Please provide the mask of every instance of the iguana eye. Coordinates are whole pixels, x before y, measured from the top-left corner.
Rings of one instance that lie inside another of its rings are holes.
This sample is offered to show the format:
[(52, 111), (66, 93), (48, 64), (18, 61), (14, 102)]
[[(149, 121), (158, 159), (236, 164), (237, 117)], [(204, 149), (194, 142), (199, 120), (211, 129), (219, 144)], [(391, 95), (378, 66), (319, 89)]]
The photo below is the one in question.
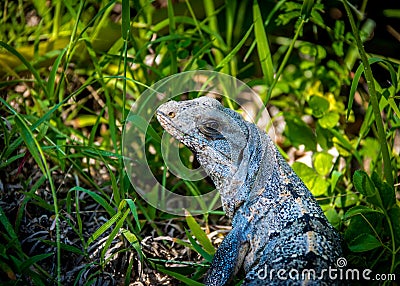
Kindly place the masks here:
[(201, 123), (198, 128), (201, 133), (209, 137), (216, 138), (221, 136), (220, 130), (219, 132), (220, 127), (219, 123), (215, 121), (206, 121), (202, 123)]

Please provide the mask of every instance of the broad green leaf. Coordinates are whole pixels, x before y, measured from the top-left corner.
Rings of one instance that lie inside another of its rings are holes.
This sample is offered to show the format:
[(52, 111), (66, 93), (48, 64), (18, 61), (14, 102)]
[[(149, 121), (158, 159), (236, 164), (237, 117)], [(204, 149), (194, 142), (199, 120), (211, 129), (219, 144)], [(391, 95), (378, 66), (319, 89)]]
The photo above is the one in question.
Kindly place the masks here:
[(373, 183), (366, 172), (361, 170), (358, 170), (354, 173), (353, 178), (353, 182), (355, 187), (357, 191), (366, 196), (368, 201), (374, 205), (381, 208), (382, 209), (384, 209), (384, 207), (379, 193), (375, 187)]
[(360, 201), (360, 199), (358, 195), (353, 192), (349, 191), (345, 193), (345, 195), (338, 196), (335, 200), (335, 205), (340, 208), (346, 208), (350, 206), (354, 205)]
[(361, 205), (350, 208), (343, 217), (344, 220), (347, 220), (356, 215), (364, 214), (369, 213), (382, 213), (378, 211), (367, 206), (364, 206)]
[(371, 250), (381, 246), (380, 242), (377, 238), (372, 235), (368, 233), (362, 233), (349, 242), (348, 245), (349, 249), (354, 252), (363, 252)]
[(366, 196), (370, 196), (375, 194), (375, 188), (371, 181), (370, 180), (367, 173), (366, 172), (361, 170), (356, 170), (353, 176), (353, 182), (355, 187), (357, 191)]
[(395, 241), (397, 246), (400, 246), (400, 207), (396, 205), (388, 211), (388, 214), (392, 224), (394, 237)]
[(294, 146), (304, 145), (309, 150), (316, 151), (316, 137), (314, 133), (308, 125), (302, 121), (299, 117), (289, 114), (285, 114), (286, 125), (286, 129), (285, 133), (288, 138)]
[(335, 127), (339, 121), (340, 117), (340, 116), (338, 113), (334, 112), (328, 112), (325, 114), (320, 118), (319, 118), (318, 122), (320, 126), (326, 129), (330, 129)]
[(313, 117), (314, 116), (318, 118), (319, 118), (323, 116), (329, 108), (330, 105), (328, 100), (320, 96), (311, 96), (309, 101), (308, 102), (309, 105), (312, 110)]
[(295, 172), (303, 181), (307, 187), (312, 193), (315, 196), (319, 196), (324, 195), (327, 193), (329, 186), (329, 182), (324, 178), (319, 175), (311, 168), (304, 164), (299, 162), (295, 162), (292, 166), (292, 167)]
[(324, 212), (326, 217), (327, 217), (328, 221), (335, 227), (339, 227), (341, 220), (338, 214), (335, 209), (331, 208)]
[(376, 172), (373, 172), (371, 178), (375, 186), (379, 192), (380, 197), (385, 208), (388, 209), (395, 205), (396, 204), (396, 200), (395, 193), (394, 189), (385, 182), (384, 183)]
[(381, 149), (380, 148), (380, 142), (376, 139), (372, 137), (366, 137), (366, 138), (360, 141), (362, 147), (360, 151), (359, 150), (360, 153), (363, 157), (365, 161), (370, 161), (372, 162), (368, 165), (373, 170), (380, 154), (376, 151)]
[(333, 157), (331, 154), (323, 152), (317, 152), (319, 153), (314, 153), (313, 160), (313, 165), (318, 174), (322, 175), (323, 176), (327, 176), (330, 172), (333, 166), (332, 161), (333, 161)]
[(319, 124), (316, 125), (316, 129), (315, 131), (318, 144), (320, 145), (323, 150), (328, 150), (332, 148), (333, 146), (332, 139), (332, 135), (328, 130), (324, 128)]
[(345, 30), (345, 26), (344, 21), (337, 20), (335, 23), (334, 33), (335, 41), (332, 45), (332, 47), (334, 51), (337, 56), (342, 57), (344, 56), (343, 45), (343, 38)]
[(346, 135), (342, 134), (338, 131), (334, 129), (326, 129), (334, 136), (332, 140), (334, 144), (334, 145), (338, 150), (341, 155), (345, 157), (352, 155), (356, 158), (359, 163), (362, 164), (362, 160), (360, 155), (359, 153), (353, 146), (354, 143), (348, 139)]
[(200, 226), (189, 212), (186, 211), (186, 221), (192, 233), (196, 238), (202, 246), (209, 254), (213, 254), (215, 253), (215, 249), (213, 245), (211, 243), (204, 231), (202, 230)]
[(340, 172), (335, 170), (332, 172), (331, 179), (331, 192), (334, 193), (335, 188), (338, 181), (343, 174)]
[[(327, 56), (327, 52), (326, 51), (322, 46), (318, 45), (311, 44), (309, 43), (305, 43), (299, 47), (299, 50), (301, 53), (311, 57), (315, 57), (320, 60), (325, 58)], [(303, 62), (300, 64), (302, 64), (304, 68), (310, 67), (314, 66), (307, 62)]]

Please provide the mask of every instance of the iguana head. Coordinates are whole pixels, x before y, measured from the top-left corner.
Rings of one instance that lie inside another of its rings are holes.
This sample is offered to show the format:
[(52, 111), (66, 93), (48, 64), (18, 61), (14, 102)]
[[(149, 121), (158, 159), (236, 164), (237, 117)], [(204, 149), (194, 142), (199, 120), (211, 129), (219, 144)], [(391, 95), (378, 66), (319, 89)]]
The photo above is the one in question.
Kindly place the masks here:
[(254, 125), (244, 121), (240, 115), (234, 111), (224, 107), (216, 100), (205, 96), (196, 99), (178, 102), (174, 101), (170, 101), (160, 106), (157, 111), (157, 118), (164, 129), (194, 152), (199, 162), (213, 181), (221, 195), (223, 207), (228, 216), (232, 216), (236, 208), (245, 200), (248, 193), (247, 187), (249, 176), (249, 165), (253, 151), (251, 136), (255, 137), (253, 129), (258, 130)]

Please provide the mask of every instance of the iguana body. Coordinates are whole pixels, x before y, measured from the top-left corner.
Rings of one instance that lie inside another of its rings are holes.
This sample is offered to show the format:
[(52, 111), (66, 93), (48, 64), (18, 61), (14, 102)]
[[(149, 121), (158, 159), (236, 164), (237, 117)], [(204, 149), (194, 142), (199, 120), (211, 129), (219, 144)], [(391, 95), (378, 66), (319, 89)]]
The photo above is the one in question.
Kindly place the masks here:
[[(253, 124), (243, 120), (239, 114), (222, 106), (216, 99), (201, 97), (197, 99), (179, 102), (170, 101), (160, 106), (157, 112), (157, 117), (164, 129), (194, 152), (199, 162), (213, 181), (221, 196), (223, 208), (228, 217), (232, 218), (232, 230), (225, 238), (215, 254), (210, 270), (205, 280), (205, 285), (226, 285), (242, 265), (246, 274), (243, 285), (321, 285), (323, 281), (329, 281), (328, 273), (321, 272), (335, 267), (335, 263), (341, 252), (340, 238), (327, 220), (318, 204), (304, 184), (285, 161), (267, 134), (260, 130)], [(324, 276), (324, 280), (312, 280), (320, 275)], [(316, 275), (312, 277), (312, 270)]]

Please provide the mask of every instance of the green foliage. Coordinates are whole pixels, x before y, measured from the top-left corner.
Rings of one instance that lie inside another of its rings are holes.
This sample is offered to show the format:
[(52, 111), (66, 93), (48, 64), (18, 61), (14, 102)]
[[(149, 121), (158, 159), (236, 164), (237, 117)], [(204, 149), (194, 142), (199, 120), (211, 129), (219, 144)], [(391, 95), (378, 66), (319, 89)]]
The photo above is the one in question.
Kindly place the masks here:
[[(198, 285), (214, 252), (214, 247), (201, 226), (221, 214), (221, 210), (197, 219), (189, 215), (184, 220), (162, 213), (142, 200), (132, 188), (124, 171), (121, 140), (122, 125), (128, 120), (144, 131), (146, 126), (140, 117), (127, 118), (128, 110), (144, 90), (159, 80), (182, 71), (201, 69), (221, 71), (243, 80), (259, 91), (263, 102), (280, 110), (273, 119), (283, 126), (278, 142), (284, 156), (291, 159), (292, 149), (307, 155), (309, 164), (294, 161), (293, 168), (317, 198), (327, 217), (343, 235), (346, 248), (345, 255), (352, 267), (372, 269), (374, 273), (400, 273), (400, 205), (397, 197), (400, 160), (398, 152), (400, 71), (399, 60), (386, 55), (386, 49), (369, 54), (364, 48), (374, 28), (372, 19), (361, 20), (369, 11), (359, 11), (344, 0), (337, 8), (344, 16), (331, 22), (325, 1), (221, 1), (217, 0), (169, 2), (165, 8), (156, 7), (157, 1), (7, 1), (0, 10), (0, 198), (3, 202), (0, 207), (0, 281), (10, 285), (66, 283), (63, 269), (70, 256), (78, 255), (84, 263), (72, 278), (76, 284), (102, 281), (101, 276), (114, 257), (134, 253), (140, 261), (188, 285)], [(166, 168), (161, 153), (161, 127), (153, 120), (146, 134), (147, 158), (154, 176), (165, 186), (177, 193), (189, 195), (207, 193), (212, 187), (206, 181), (193, 182), (177, 179)], [(183, 267), (167, 267), (168, 258), (155, 259), (145, 255), (141, 242), (148, 236), (166, 237), (168, 232), (162, 225), (170, 225), (172, 219), (182, 232), (163, 244), (169, 248), (185, 247), (199, 254), (194, 261), (173, 261)], [(47, 255), (42, 248), (32, 253), (27, 250), (25, 226), (28, 218), (37, 213), (52, 219), (54, 225), (44, 226), (49, 235), (34, 242), (53, 250)], [(134, 278), (135, 262), (133, 258), (120, 270), (121, 284), (130, 284)], [(179, 152), (185, 166), (194, 167), (190, 151), (183, 147)], [(390, 84), (383, 84), (373, 67), (384, 71)], [(387, 9), (383, 14), (396, 18), (399, 10)], [(118, 242), (124, 246), (115, 253), (111, 251)], [(74, 243), (65, 238), (65, 233), (75, 238)], [(7, 187), (19, 185), (17, 191)], [(99, 247), (98, 256), (92, 253)], [(88, 221), (88, 213), (95, 215)], [(50, 260), (56, 267), (48, 267)]]
[(357, 191), (364, 196), (369, 206), (360, 205), (349, 209), (344, 215), (344, 219), (351, 220), (345, 232), (345, 238), (348, 243), (349, 249), (354, 252), (365, 252), (373, 250), (380, 253), (379, 257), (374, 258), (374, 264), (380, 265), (381, 263), (386, 264), (388, 259), (390, 262), (390, 272), (393, 273), (398, 265), (399, 257), (398, 251), (400, 239), (400, 223), (398, 215), (400, 214), (400, 208), (397, 204), (392, 187), (385, 182), (382, 182), (381, 178), (374, 172), (371, 178), (363, 171), (355, 171), (353, 179), (354, 185)]

